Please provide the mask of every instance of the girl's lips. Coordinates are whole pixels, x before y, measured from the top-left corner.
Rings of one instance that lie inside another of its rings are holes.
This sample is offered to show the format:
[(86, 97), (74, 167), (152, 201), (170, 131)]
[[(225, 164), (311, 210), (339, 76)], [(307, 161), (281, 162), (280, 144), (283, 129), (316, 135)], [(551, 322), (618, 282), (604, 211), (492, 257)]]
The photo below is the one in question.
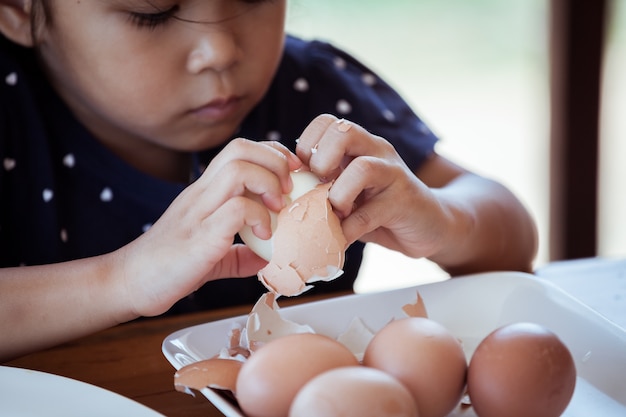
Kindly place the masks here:
[(191, 110), (191, 114), (197, 117), (208, 120), (213, 121), (225, 119), (234, 114), (238, 109), (241, 99), (237, 97), (230, 97), (226, 99), (216, 99), (204, 105)]

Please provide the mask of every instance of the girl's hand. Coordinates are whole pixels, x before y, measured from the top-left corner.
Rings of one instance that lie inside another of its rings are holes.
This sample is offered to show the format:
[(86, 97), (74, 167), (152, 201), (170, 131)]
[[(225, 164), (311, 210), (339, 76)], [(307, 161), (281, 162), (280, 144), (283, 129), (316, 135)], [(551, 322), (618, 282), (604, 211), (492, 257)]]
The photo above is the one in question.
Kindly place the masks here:
[(441, 250), (444, 237), (452, 219), (430, 189), (409, 169), (390, 143), (382, 138), (371, 134), (361, 127), (348, 121), (328, 115), (322, 115), (315, 119), (304, 131), (296, 149), (297, 156), (315, 173), (323, 179), (335, 181), (330, 190), (329, 199), (339, 216), (343, 218), (342, 225), (345, 236), (350, 244), (356, 240), (375, 242), (413, 257), (426, 257)]
[[(122, 270), (126, 293), (135, 307), (136, 313), (143, 316), (163, 313), (178, 300), (193, 292), (207, 281), (228, 277), (246, 277), (254, 274), (267, 263), (243, 245), (233, 245), (234, 235), (245, 225), (251, 226), (256, 235), (265, 239), (271, 237), (270, 218), (267, 208), (278, 211), (284, 206), (282, 195), (289, 192), (292, 186), (289, 172), (300, 167), (301, 163), (295, 155), (276, 142), (255, 142), (237, 138), (227, 145), (224, 149), (211, 163), (200, 178), (180, 194), (157, 222), (141, 237), (118, 251), (118, 264)], [(247, 197), (248, 192), (260, 195), (264, 205)]]

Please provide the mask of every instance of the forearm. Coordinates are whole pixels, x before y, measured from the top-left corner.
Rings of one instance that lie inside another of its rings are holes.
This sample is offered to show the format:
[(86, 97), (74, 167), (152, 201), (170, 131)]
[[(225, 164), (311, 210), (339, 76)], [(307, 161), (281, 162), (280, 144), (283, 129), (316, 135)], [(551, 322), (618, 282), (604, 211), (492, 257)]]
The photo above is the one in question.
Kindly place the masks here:
[(439, 251), (429, 258), (453, 275), (457, 275), (492, 270), (515, 270), (528, 272), (532, 271), (532, 264), (537, 248), (537, 233), (534, 221), (520, 202), (512, 193), (500, 184), (476, 175), (468, 173), (461, 175), (444, 186), (433, 190), (451, 220)]
[(133, 314), (124, 298), (123, 285), (119, 285), (113, 270), (115, 254), (50, 265), (0, 269), (0, 332), (2, 339), (0, 346), (0, 360), (7, 359), (83, 336), (115, 325), (133, 318)]

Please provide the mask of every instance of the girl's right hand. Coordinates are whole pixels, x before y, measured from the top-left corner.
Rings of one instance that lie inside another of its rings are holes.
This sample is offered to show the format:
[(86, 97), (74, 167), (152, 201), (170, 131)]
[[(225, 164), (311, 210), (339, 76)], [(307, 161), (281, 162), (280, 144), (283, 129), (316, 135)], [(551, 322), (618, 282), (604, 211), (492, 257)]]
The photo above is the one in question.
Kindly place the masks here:
[[(258, 237), (266, 239), (271, 236), (270, 220), (268, 208), (277, 212), (284, 206), (283, 195), (291, 191), (292, 185), (289, 172), (300, 167), (302, 163), (294, 154), (277, 142), (255, 142), (243, 139), (234, 139), (213, 160), (199, 179), (184, 190), (146, 233), (116, 253), (116, 277), (120, 278), (129, 302), (137, 316), (149, 316), (163, 313), (177, 301), (193, 292), (207, 281), (229, 277), (244, 277), (253, 275), (267, 263), (243, 245), (233, 245), (234, 235), (245, 225), (250, 226)], [(260, 195), (263, 204), (247, 197), (247, 193)]]

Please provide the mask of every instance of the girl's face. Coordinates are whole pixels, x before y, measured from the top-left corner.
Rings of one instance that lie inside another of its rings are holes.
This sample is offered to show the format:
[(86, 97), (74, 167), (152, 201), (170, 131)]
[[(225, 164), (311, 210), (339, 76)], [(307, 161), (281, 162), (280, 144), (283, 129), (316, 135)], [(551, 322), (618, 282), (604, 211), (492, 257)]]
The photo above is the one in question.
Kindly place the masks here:
[(283, 47), (286, 0), (89, 0), (71, 1), (52, 1), (51, 16), (43, 30), (38, 49), (54, 86), (80, 120), (105, 144), (127, 157), (155, 147), (183, 151), (205, 149), (221, 144), (234, 134), (245, 116), (260, 100), (268, 88), (279, 62)]

